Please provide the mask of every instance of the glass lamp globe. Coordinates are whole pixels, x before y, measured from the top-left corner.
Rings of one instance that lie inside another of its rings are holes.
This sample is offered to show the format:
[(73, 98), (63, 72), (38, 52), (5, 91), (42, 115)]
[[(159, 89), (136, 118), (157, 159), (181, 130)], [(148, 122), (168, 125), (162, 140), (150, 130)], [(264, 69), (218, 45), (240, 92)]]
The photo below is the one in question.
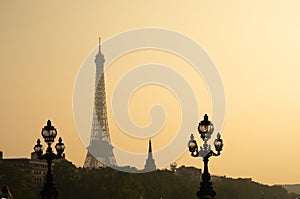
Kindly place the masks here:
[(206, 137), (211, 135), (214, 129), (213, 124), (208, 119), (208, 117), (206, 113), (204, 116), (204, 120), (201, 121), (198, 126), (198, 131), (202, 139), (204, 140)]
[(40, 143), (40, 138), (39, 140), (38, 138), (37, 143), (34, 147), (34, 149), (35, 153), (39, 155), (40, 153), (41, 155), (43, 151), (43, 147)]
[(189, 144), (189, 151), (193, 153), (194, 152), (195, 152), (197, 148), (198, 148), (197, 143), (195, 140), (191, 140)]
[(51, 125), (51, 121), (49, 119), (47, 122), (47, 126), (43, 126), (45, 127), (43, 128), (41, 133), (46, 143), (51, 144), (53, 143), (55, 138), (57, 134), (57, 132), (55, 128), (53, 128), (55, 127)]
[(57, 154), (61, 155), (64, 151), (65, 147), (64, 143), (62, 143), (62, 138), (60, 137), (58, 141), (59, 141), (55, 146), (57, 153)]
[(216, 151), (220, 152), (222, 150), (223, 146), (223, 141), (220, 137), (220, 133), (219, 132), (217, 138), (214, 143), (214, 144)]

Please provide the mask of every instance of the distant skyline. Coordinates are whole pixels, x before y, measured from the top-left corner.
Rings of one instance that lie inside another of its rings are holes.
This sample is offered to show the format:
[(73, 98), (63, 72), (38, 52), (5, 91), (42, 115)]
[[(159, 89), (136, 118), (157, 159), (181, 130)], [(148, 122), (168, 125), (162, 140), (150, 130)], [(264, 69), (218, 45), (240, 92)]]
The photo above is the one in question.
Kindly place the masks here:
[[(224, 143), (224, 148), (220, 157), (210, 159), (210, 172), (214, 175), (225, 175), (229, 177), (249, 177), (258, 182), (270, 184), (300, 184), (299, 157), (299, 119), (300, 107), (299, 80), (300, 24), (299, 1), (274, 2), (270, 0), (245, 2), (234, 0), (224, 2), (202, 1), (175, 2), (170, 0), (162, 2), (148, 2), (133, 0), (122, 2), (113, 1), (67, 2), (54, 1), (48, 2), (23, 2), (22, 1), (0, 1), (0, 23), (1, 27), (0, 38), (0, 89), (2, 93), (0, 101), (1, 129), (0, 150), (4, 151), (4, 157), (29, 157), (37, 138), (41, 138), (41, 129), (50, 118), (66, 146), (66, 158), (81, 167), (86, 154), (86, 150), (78, 135), (73, 118), (72, 99), (74, 84), (81, 65), (90, 51), (98, 45), (98, 36), (103, 41), (114, 35), (128, 30), (145, 27), (161, 27), (182, 33), (195, 41), (204, 48), (216, 66), (222, 78), (226, 96), (226, 113), (225, 124), (221, 132)], [(127, 70), (145, 63), (154, 62), (168, 65), (177, 70), (190, 81), (199, 100), (199, 122), (205, 113), (211, 114), (210, 96), (202, 79), (196, 76), (187, 63), (179, 57), (163, 52), (150, 50), (131, 53), (115, 61), (107, 72), (107, 96), (110, 100), (115, 83)], [(150, 86), (136, 93), (129, 106), (133, 118), (140, 126), (149, 123), (148, 107), (158, 102), (165, 105), (166, 112), (170, 115), (162, 132), (152, 139), (153, 150), (159, 150), (172, 139), (180, 121), (178, 117), (179, 106), (174, 96), (162, 89), (154, 86)], [(110, 109), (108, 110), (112, 139), (131, 151), (148, 151), (148, 138), (138, 143), (122, 133), (113, 122)], [(202, 160), (193, 158), (187, 152), (177, 161), (178, 165), (192, 165), (202, 169)], [(161, 102), (154, 96), (145, 99), (145, 93), (151, 92), (163, 97)], [(197, 135), (197, 122), (193, 131)]]

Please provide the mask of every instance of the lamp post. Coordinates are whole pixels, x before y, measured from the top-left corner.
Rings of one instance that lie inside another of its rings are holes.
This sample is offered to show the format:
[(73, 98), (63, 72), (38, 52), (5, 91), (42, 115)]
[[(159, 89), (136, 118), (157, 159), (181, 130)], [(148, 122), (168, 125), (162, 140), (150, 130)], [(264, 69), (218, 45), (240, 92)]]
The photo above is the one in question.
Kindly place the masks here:
[(204, 170), (202, 176), (202, 181), (200, 184), (200, 188), (197, 194), (198, 199), (211, 199), (215, 197), (216, 193), (213, 189), (212, 184), (210, 181), (211, 177), (209, 172), (208, 171), (208, 162), (210, 157), (213, 156), (219, 156), (221, 151), (222, 151), (223, 145), (223, 141), (222, 141), (220, 133), (218, 133), (216, 140), (215, 139), (214, 144), (216, 152), (215, 153), (212, 149), (211, 151), (211, 146), (207, 143), (211, 136), (214, 130), (214, 127), (212, 122), (208, 120), (208, 118), (207, 114), (205, 114), (204, 119), (199, 123), (198, 130), (200, 136), (204, 142), (203, 146), (200, 146), (200, 151), (199, 149), (196, 140), (194, 140), (194, 136), (192, 133), (189, 143), (189, 151), (191, 152), (191, 156), (196, 157), (203, 157), (204, 165)]
[(57, 154), (54, 153), (51, 146), (54, 141), (57, 134), (57, 132), (55, 128), (51, 124), (51, 120), (47, 120), (47, 125), (42, 128), (42, 132), (41, 133), (44, 139), (48, 146), (45, 153), (43, 155), (43, 147), (41, 144), (40, 139), (37, 140), (37, 144), (34, 146), (34, 150), (40, 160), (45, 159), (47, 162), (48, 168), (46, 176), (46, 181), (44, 185), (43, 189), (40, 194), (42, 199), (57, 199), (58, 193), (53, 182), (53, 176), (51, 172), (51, 168), (52, 160), (61, 158), (65, 148), (65, 146), (62, 142), (61, 136), (58, 141), (58, 142), (55, 146), (55, 148), (57, 152)]

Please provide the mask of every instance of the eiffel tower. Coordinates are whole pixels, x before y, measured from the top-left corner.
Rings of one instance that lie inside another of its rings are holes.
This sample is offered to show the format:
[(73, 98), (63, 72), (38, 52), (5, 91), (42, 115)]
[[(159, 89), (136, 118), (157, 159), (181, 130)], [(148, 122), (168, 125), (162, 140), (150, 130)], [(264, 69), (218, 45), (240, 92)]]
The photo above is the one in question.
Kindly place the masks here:
[(95, 58), (96, 70), (95, 87), (94, 108), (90, 142), (87, 148), (88, 149), (83, 168), (96, 168), (108, 166), (113, 167), (117, 166), (114, 154), (113, 153), (113, 146), (111, 145), (107, 115), (106, 97), (105, 90), (104, 65), (105, 60), (103, 55), (101, 51), (101, 38), (99, 38), (99, 49), (98, 53)]

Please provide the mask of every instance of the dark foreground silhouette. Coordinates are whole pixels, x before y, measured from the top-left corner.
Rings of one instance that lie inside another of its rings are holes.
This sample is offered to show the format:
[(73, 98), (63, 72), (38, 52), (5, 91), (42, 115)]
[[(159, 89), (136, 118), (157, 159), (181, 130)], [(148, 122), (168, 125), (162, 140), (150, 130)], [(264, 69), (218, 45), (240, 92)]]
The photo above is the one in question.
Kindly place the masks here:
[[(165, 170), (161, 170), (153, 172), (136, 174), (117, 171), (110, 168), (94, 169), (85, 169), (77, 168), (69, 162), (65, 160), (55, 164), (53, 167), (54, 179), (59, 194), (58, 198), (63, 199), (69, 198), (74, 199), (91, 198), (100, 199), (113, 199), (117, 198), (128, 199), (162, 199), (177, 199), (196, 198), (196, 194), (200, 182), (200, 178), (182, 174), (180, 174)], [(233, 179), (222, 177), (213, 177), (213, 185), (217, 195), (216, 199), (258, 199), (262, 198), (269, 199), (294, 199), (299, 195), (288, 193), (282, 186), (270, 186), (264, 185), (251, 181), (251, 179)], [(0, 164), (0, 184), (4, 184), (8, 185), (15, 198), (30, 199), (39, 198), (39, 193), (43, 185), (30, 183), (30, 175), (15, 165), (4, 162)]]

